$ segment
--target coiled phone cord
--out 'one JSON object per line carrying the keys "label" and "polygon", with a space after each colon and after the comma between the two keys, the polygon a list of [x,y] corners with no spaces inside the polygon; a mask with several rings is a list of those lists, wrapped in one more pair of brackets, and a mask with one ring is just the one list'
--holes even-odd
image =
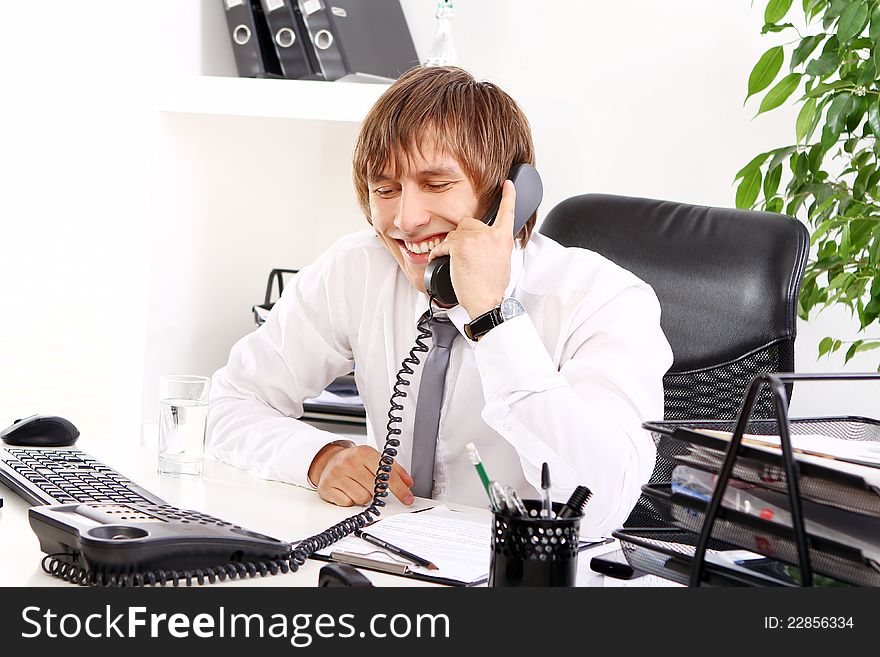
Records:
{"label": "coiled phone cord", "polygon": [[432,338],[428,323],[433,317],[434,298],[431,297],[428,310],[418,320],[416,342],[402,363],[390,396],[386,439],[376,471],[372,501],[367,508],[320,533],[299,542],[284,559],[253,562],[233,562],[219,566],[187,570],[157,570],[140,572],[114,573],[92,570],[77,564],[78,555],[65,553],[45,555],[41,563],[45,572],[69,582],[85,586],[109,587],[158,586],[185,584],[190,587],[194,580],[200,585],[228,579],[273,575],[297,571],[311,555],[364,527],[381,514],[380,509],[386,505],[384,499],[388,494],[388,482],[400,442],[396,437],[403,432],[397,425],[404,420],[398,413],[405,407],[397,401],[407,397],[406,387],[412,382],[407,378],[415,372],[412,367],[420,364],[418,353],[427,353],[429,349],[424,340]]}
{"label": "coiled phone cord", "polygon": [[429,349],[424,340],[432,338],[427,324],[433,317],[433,296],[429,303],[429,309],[418,319],[415,343],[409,354],[402,362],[396,377],[389,403],[387,430],[385,444],[380,457],[375,477],[373,498],[369,506],[363,511],[346,519],[322,532],[300,542],[291,553],[289,560],[290,569],[295,572],[313,554],[372,522],[381,513],[380,508],[385,506],[384,498],[388,496],[388,482],[400,441],[396,438],[402,431],[397,425],[403,421],[403,417],[395,414],[404,408],[397,400],[407,397],[407,393],[403,388],[412,384],[407,377],[415,373],[411,366],[420,365],[417,353],[427,353]]}

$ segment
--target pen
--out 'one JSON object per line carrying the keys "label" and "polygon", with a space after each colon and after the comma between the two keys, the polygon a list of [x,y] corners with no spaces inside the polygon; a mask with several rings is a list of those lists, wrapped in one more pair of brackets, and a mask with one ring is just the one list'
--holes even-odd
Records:
{"label": "pen", "polygon": [[436,565],[429,561],[410,552],[389,543],[372,535],[362,531],[356,531],[355,535],[365,541],[383,549],[391,553],[405,558],[412,561],[417,564],[430,570],[436,570],[440,569]]}
{"label": "pen", "polygon": [[550,476],[548,463],[544,462],[542,466],[541,479],[541,486],[543,490],[543,507],[544,515],[547,519],[552,518],[552,504],[550,494]]}
{"label": "pen", "polygon": [[474,444],[473,442],[466,444],[466,449],[472,462],[475,467],[488,496],[490,493],[490,481],[486,473]]}

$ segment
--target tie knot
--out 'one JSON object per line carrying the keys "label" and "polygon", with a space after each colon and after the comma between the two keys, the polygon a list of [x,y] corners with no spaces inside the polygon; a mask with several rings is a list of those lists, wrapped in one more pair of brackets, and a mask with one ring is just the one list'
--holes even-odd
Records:
{"label": "tie knot", "polygon": [[429,321],[428,325],[432,335],[433,344],[437,347],[450,348],[458,334],[458,330],[452,322],[445,318],[434,317]]}

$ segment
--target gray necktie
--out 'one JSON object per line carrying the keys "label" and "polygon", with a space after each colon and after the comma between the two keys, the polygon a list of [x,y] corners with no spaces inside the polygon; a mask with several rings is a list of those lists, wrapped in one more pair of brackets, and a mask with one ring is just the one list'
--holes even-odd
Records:
{"label": "gray necktie", "polygon": [[452,345],[455,339],[459,334],[457,328],[446,318],[433,317],[427,324],[431,332],[433,344],[426,357],[419,388],[413,432],[412,460],[410,473],[414,480],[413,494],[420,497],[431,498],[433,489],[433,477],[435,453],[441,407],[445,383],[445,377]]}

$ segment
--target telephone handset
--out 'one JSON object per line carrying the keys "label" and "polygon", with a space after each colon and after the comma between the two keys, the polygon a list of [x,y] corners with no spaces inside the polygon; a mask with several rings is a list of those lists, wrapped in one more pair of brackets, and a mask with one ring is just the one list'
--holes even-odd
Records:
{"label": "telephone handset", "polygon": [[[508,176],[515,186],[516,192],[513,233],[515,237],[541,204],[543,193],[542,182],[536,169],[531,164],[519,163],[512,168]],[[451,281],[450,257],[445,256],[436,259],[427,265],[424,275],[424,284],[429,296],[443,305],[452,306],[458,304],[458,299]],[[500,196],[492,205],[483,220],[488,226],[494,223],[501,201]]]}

